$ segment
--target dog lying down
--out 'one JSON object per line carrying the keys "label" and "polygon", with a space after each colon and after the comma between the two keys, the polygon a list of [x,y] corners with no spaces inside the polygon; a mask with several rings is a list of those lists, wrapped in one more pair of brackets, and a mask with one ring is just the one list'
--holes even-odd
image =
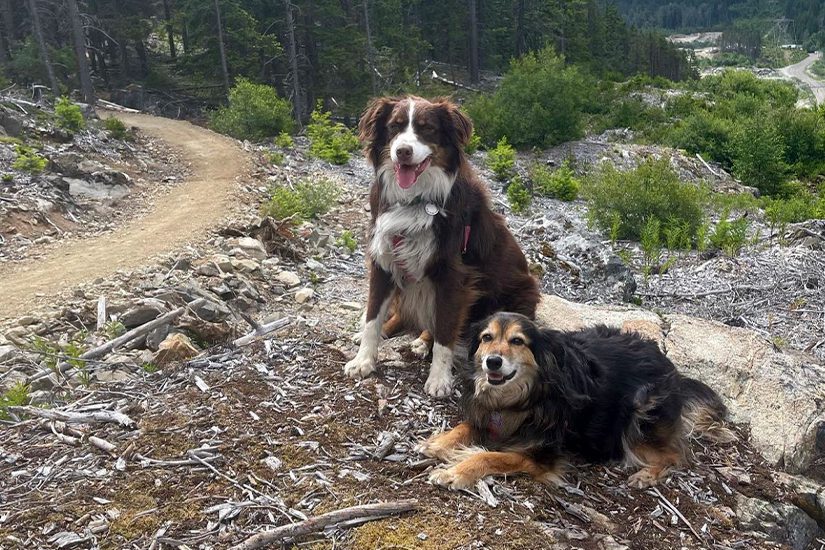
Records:
{"label": "dog lying down", "polygon": [[464,420],[451,431],[433,436],[417,448],[422,453],[449,463],[431,473],[431,482],[454,489],[470,487],[485,476],[524,473],[543,481],[560,482],[566,460],[574,458],[591,463],[624,462],[641,468],[628,479],[628,485],[642,489],[656,484],[670,468],[682,464],[688,453],[687,437],[701,434],[717,442],[732,441],[735,435],[722,424],[727,411],[717,393],[701,382],[681,375],[653,341],[603,325],[568,333],[541,328],[524,316],[511,313],[498,313],[472,327],[469,357],[462,379],[462,409]]}

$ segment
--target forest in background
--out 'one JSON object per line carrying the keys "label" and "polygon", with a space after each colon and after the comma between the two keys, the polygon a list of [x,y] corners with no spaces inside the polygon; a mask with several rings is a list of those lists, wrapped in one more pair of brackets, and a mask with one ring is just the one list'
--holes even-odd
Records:
{"label": "forest in background", "polygon": [[[238,77],[275,86],[281,96],[288,98],[305,121],[319,98],[341,115],[356,116],[369,96],[415,89],[430,78],[434,66],[445,79],[477,84],[485,71],[502,72],[512,59],[551,44],[570,64],[577,64],[598,75],[617,79],[640,73],[679,81],[693,75],[686,56],[656,31],[638,30],[626,24],[616,7],[594,0],[567,0],[558,2],[450,0],[438,2],[387,0],[301,0],[266,2],[259,0],[25,0],[0,0],[0,59],[6,79],[22,85],[53,83],[62,93],[81,86],[77,52],[84,52],[96,90],[113,91],[138,83],[183,102],[187,99],[214,106],[225,100],[228,89]],[[52,80],[47,72],[40,49],[45,49],[54,73]]]}

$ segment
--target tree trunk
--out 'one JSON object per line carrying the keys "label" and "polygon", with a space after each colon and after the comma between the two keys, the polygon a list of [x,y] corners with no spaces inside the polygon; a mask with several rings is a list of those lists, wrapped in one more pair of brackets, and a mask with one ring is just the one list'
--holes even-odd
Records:
{"label": "tree trunk", "polygon": [[219,0],[214,0],[218,33],[219,52],[222,70],[225,91],[228,97],[230,85],[229,73],[227,63],[225,48],[224,37],[222,25],[220,8],[219,4]]}
{"label": "tree trunk", "polygon": [[141,76],[145,78],[149,73],[149,64],[148,55],[144,43],[140,38],[135,41],[135,48],[138,58],[140,65]]}
{"label": "tree trunk", "polygon": [[183,25],[182,34],[182,41],[183,51],[186,56],[190,53],[190,39],[188,26],[188,22],[184,21]]}
{"label": "tree trunk", "polygon": [[369,9],[368,4],[369,0],[363,0],[364,21],[367,41],[367,61],[369,66],[369,70],[371,78],[372,92],[373,95],[377,94],[377,79],[372,38],[369,15]]}
{"label": "tree trunk", "polygon": [[68,10],[72,28],[74,48],[77,61],[81,92],[84,102],[92,106],[96,103],[95,93],[91,78],[87,53],[85,32],[83,26],[77,4],[77,0],[65,0]]}
{"label": "tree trunk", "polygon": [[525,0],[518,0],[516,4],[516,23],[515,36],[514,53],[516,58],[521,57],[522,54],[526,53],[526,48],[524,27],[525,9],[526,11]]}
{"label": "tree trunk", "polygon": [[469,63],[470,79],[471,83],[478,83],[480,78],[479,62],[478,37],[477,0],[469,0],[468,11],[469,9],[469,23],[470,27],[469,32]]}
{"label": "tree trunk", "polygon": [[60,96],[60,91],[51,62],[46,42],[42,30],[37,5],[37,0],[28,0],[28,6],[32,22],[32,26],[38,46],[41,60],[46,69],[51,89],[56,97]]}
{"label": "tree trunk", "polygon": [[2,59],[6,61],[10,60],[11,54],[15,40],[15,33],[14,10],[13,11],[11,0],[0,0],[0,16],[2,19],[2,43],[0,44]]}
{"label": "tree trunk", "polygon": [[296,122],[300,128],[302,123],[303,108],[301,98],[301,92],[298,71],[297,49],[295,38],[295,29],[290,0],[285,0],[287,29],[288,35],[288,53],[292,75],[293,101],[293,109]]}
{"label": "tree trunk", "polygon": [[171,58],[174,62],[176,59],[176,47],[174,37],[174,31],[172,22],[171,11],[169,0],[163,0],[164,15],[166,20],[166,27]]}

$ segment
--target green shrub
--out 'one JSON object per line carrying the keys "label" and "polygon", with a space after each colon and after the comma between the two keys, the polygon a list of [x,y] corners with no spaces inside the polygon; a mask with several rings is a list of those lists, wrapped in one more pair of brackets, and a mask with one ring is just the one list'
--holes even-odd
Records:
{"label": "green shrub", "polygon": [[103,123],[104,128],[112,138],[119,140],[124,140],[130,137],[126,126],[120,119],[113,117],[109,117],[104,120]]}
{"label": "green shrub", "polygon": [[521,213],[526,212],[530,205],[531,201],[531,197],[530,193],[519,176],[514,176],[510,182],[507,188],[506,194],[512,210],[517,213]]}
{"label": "green shrub", "polygon": [[464,148],[465,153],[469,155],[473,154],[480,149],[482,144],[480,136],[475,132],[473,132]]}
{"label": "green shrub", "polygon": [[292,137],[289,133],[285,132],[280,132],[274,140],[274,144],[278,147],[285,148],[290,148],[294,147],[294,141]]}
{"label": "green shrub", "polygon": [[487,161],[487,166],[492,170],[499,181],[505,181],[511,178],[515,173],[516,150],[509,144],[506,136],[502,136],[495,147],[488,152]]}
{"label": "green shrub", "polygon": [[16,147],[17,158],[12,165],[14,169],[35,175],[41,173],[46,167],[47,163],[47,159],[41,156],[31,148],[20,145]]}
{"label": "green shrub", "polygon": [[263,206],[263,213],[276,219],[281,220],[289,218],[298,223],[304,220],[313,218],[328,211],[340,195],[338,187],[330,180],[324,178],[316,181],[304,179],[295,184],[293,189],[281,186],[272,189],[270,200]]}
{"label": "green shrub", "polygon": [[467,109],[484,144],[490,147],[503,136],[508,136],[516,148],[536,146],[544,148],[580,137],[582,133],[584,107],[596,90],[590,79],[575,66],[565,64],[564,59],[555,53],[551,46],[540,51],[529,53],[511,62],[511,66],[493,95],[481,95],[467,104]]}
{"label": "green shrub", "polygon": [[3,183],[12,183],[14,180],[14,174],[10,173],[4,173],[1,178]]}
{"label": "green shrub", "polygon": [[355,252],[358,243],[356,239],[350,230],[345,230],[337,240],[336,243],[337,245],[347,249],[351,253]]}
{"label": "green shrub", "polygon": [[726,169],[730,169],[732,162],[730,147],[731,135],[733,131],[733,125],[730,121],[706,111],[699,110],[673,126],[667,134],[665,141],[672,146],[684,149],[691,153],[698,153],[709,159],[715,160],[723,165]]}
{"label": "green shrub", "polygon": [[0,395],[0,419],[7,420],[10,418],[8,411],[8,407],[13,406],[22,406],[28,404],[29,400],[30,387],[23,382],[17,382]]}
{"label": "green shrub", "polygon": [[704,219],[704,208],[708,203],[709,192],[706,187],[681,182],[671,166],[668,157],[657,160],[647,160],[631,171],[623,172],[606,163],[582,182],[582,193],[588,202],[590,217],[599,227],[614,234],[617,239],[640,240],[644,225],[653,217],[662,224],[662,231],[667,232],[671,226],[676,226],[693,237]]}
{"label": "green shrub", "polygon": [[77,132],[85,128],[85,121],[80,107],[72,102],[66,97],[61,97],[56,101],[55,110],[56,122],[59,127],[73,133]]}
{"label": "green shrub", "polygon": [[653,268],[658,267],[660,262],[662,253],[661,238],[661,222],[655,216],[651,216],[644,223],[641,230],[640,239],[640,243],[643,254],[643,272],[646,278],[652,272]]}
{"label": "green shrub", "polygon": [[285,155],[278,151],[270,151],[265,153],[267,160],[272,164],[278,166],[282,166],[285,162]]}
{"label": "green shrub", "polygon": [[579,180],[574,177],[574,172],[570,167],[568,162],[565,161],[562,166],[552,172],[542,165],[535,165],[530,172],[530,178],[533,184],[533,191],[541,195],[565,201],[574,201],[578,196],[580,185]]}
{"label": "green shrub", "polygon": [[344,125],[331,120],[331,113],[323,111],[320,101],[312,113],[306,132],[310,140],[309,154],[336,165],[346,164],[350,158],[350,153],[358,149],[358,138]]}
{"label": "green shrub", "polygon": [[800,222],[810,219],[820,219],[825,218],[825,197],[819,197],[804,188],[786,198],[765,198],[763,202],[765,217],[773,228],[783,231],[787,224]]}
{"label": "green shrub", "polygon": [[728,220],[730,213],[726,210],[722,212],[719,222],[716,225],[709,239],[711,245],[716,248],[720,249],[730,256],[736,256],[748,241],[747,235],[749,226],[748,218],[740,217],[732,221]]}
{"label": "green shrub", "polygon": [[283,132],[288,132],[292,129],[291,106],[288,101],[279,97],[274,88],[266,85],[256,84],[244,79],[239,79],[230,91],[229,96],[229,104],[211,113],[210,120],[212,128],[221,133],[229,135],[238,139],[261,140],[271,136],[275,136]]}
{"label": "green shrub", "polygon": [[757,116],[744,124],[732,135],[731,146],[734,174],[746,184],[758,188],[762,194],[773,195],[781,193],[789,172],[789,168],[784,159],[785,148],[782,137],[775,128],[765,117]]}

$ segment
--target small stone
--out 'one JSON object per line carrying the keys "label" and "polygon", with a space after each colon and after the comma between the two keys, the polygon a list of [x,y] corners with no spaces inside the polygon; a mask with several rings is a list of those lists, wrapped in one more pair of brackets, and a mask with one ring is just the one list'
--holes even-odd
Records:
{"label": "small stone", "polygon": [[163,366],[176,361],[183,361],[196,356],[199,352],[198,348],[193,345],[190,339],[186,335],[179,333],[170,334],[160,345],[158,354],[155,358],[155,364],[159,366]]}
{"label": "small stone", "polygon": [[250,257],[260,260],[266,259],[268,255],[263,243],[257,239],[250,237],[241,237],[234,244]]}
{"label": "small stone", "polygon": [[231,312],[224,304],[212,301],[207,301],[202,303],[191,305],[192,312],[199,318],[205,321],[212,322],[218,322],[230,316]]}
{"label": "small stone", "polygon": [[303,288],[296,292],[295,296],[295,300],[300,304],[304,304],[314,296],[314,290],[310,288]]}
{"label": "small stone", "polygon": [[282,271],[276,275],[276,279],[283,284],[288,288],[290,288],[299,285],[301,281],[300,277],[296,273],[289,271]]}
{"label": "small stone", "polygon": [[361,310],[363,306],[361,303],[357,302],[344,302],[340,304],[341,308],[346,310],[353,311],[359,311]]}
{"label": "small stone", "polygon": [[211,262],[215,265],[222,271],[226,273],[232,272],[233,269],[231,260],[227,255],[219,254],[215,255],[211,258]]}
{"label": "small stone", "polygon": [[327,268],[320,262],[312,258],[308,258],[306,262],[306,266],[313,271],[323,271]]}
{"label": "small stone", "polygon": [[145,302],[121,315],[119,320],[127,329],[137,327],[155,319],[163,313],[165,308],[163,307],[162,303],[156,300],[152,300],[152,302]]}
{"label": "small stone", "polygon": [[222,271],[212,262],[208,262],[196,268],[196,274],[207,277],[217,277],[221,275]]}
{"label": "small stone", "polygon": [[2,345],[0,348],[0,364],[12,361],[23,356],[22,352],[16,347],[12,345]]}
{"label": "small stone", "polygon": [[32,316],[26,316],[19,318],[17,321],[17,325],[22,326],[27,326],[35,324],[39,321],[36,317]]}
{"label": "small stone", "polygon": [[251,272],[256,271],[260,269],[260,265],[256,261],[252,259],[233,259],[231,263],[234,269],[241,272]]}

